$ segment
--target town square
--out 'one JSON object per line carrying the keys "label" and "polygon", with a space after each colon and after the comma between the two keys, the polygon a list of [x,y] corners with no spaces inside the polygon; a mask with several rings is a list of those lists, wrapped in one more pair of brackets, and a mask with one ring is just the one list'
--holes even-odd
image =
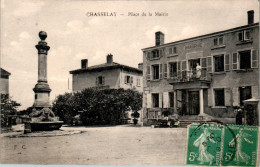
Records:
{"label": "town square", "polygon": [[212,2],[206,0],[170,1],[75,1],[67,0],[61,1],[25,0],[17,2],[13,0],[2,0],[1,5],[1,78],[0,82],[1,98],[1,164],[36,165],[99,165],[198,166],[259,166],[259,127],[260,123],[259,100],[259,1],[223,0]]}

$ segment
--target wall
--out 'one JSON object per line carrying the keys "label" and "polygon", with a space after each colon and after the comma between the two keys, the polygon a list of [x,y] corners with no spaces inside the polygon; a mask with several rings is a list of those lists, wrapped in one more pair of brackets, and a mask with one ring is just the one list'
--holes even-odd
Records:
{"label": "wall", "polygon": [[[112,69],[108,70],[104,70],[99,72],[88,72],[77,74],[73,74],[73,91],[80,91],[86,88],[94,87],[98,86],[96,84],[96,77],[101,76],[103,76],[105,79],[105,84],[102,86],[109,86],[109,88],[113,88],[116,89],[120,88],[129,89],[135,89],[140,92],[144,91],[143,90],[143,86],[142,74],[140,74],[133,72],[128,71],[119,69]],[[133,84],[125,84],[125,82],[124,77],[127,75],[132,76],[133,78]],[[140,78],[140,86],[137,86],[137,78]]]}
{"label": "wall", "polygon": [[[143,90],[143,81],[142,77],[143,78],[142,74],[139,74],[135,72],[125,71],[127,70],[121,70],[120,77],[121,80],[120,84],[120,88],[129,89],[135,89],[140,92],[144,91]],[[133,83],[131,84],[125,83],[125,76],[128,76],[133,77]],[[140,86],[137,86],[137,79],[140,79]]]}
{"label": "wall", "polygon": [[72,82],[73,91],[81,91],[86,88],[94,87],[98,86],[96,84],[96,77],[100,76],[104,76],[105,78],[105,82],[104,86],[109,86],[109,88],[115,88],[115,89],[119,88],[120,84],[120,69],[111,69],[109,70],[105,70],[97,72],[88,72],[77,74],[73,74],[73,84]]}
{"label": "wall", "polygon": [[4,78],[0,78],[0,93],[3,94],[9,94],[9,79]]}

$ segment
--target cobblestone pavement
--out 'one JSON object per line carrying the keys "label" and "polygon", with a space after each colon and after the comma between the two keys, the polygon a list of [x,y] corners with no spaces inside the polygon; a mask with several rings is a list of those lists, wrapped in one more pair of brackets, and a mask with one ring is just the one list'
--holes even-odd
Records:
{"label": "cobblestone pavement", "polygon": [[185,161],[185,154],[187,134],[187,130],[184,128],[161,128],[139,127],[116,126],[114,127],[62,127],[62,130],[67,131],[83,131],[83,133],[62,136],[28,137],[20,137],[12,138],[5,136],[1,136],[1,163],[6,164],[56,164],[79,165],[158,165],[184,165]]}

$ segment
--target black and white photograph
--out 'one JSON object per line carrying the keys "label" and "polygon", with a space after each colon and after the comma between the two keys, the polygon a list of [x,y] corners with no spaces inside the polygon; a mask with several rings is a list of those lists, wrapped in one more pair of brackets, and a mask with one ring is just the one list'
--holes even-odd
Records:
{"label": "black and white photograph", "polygon": [[259,166],[260,125],[259,104],[259,0],[220,0],[216,1],[204,0],[145,0],[141,1],[127,0],[101,1],[87,0],[1,0],[0,59],[1,77],[0,81],[1,107],[1,148],[0,161],[1,165],[70,165],[169,166]]}

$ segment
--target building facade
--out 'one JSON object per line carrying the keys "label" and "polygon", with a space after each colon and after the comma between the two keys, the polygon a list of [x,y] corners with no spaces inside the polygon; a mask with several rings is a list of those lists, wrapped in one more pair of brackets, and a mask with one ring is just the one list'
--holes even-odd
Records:
{"label": "building facade", "polygon": [[143,99],[143,118],[144,124],[152,124],[162,118],[163,111],[170,111],[172,115],[179,117],[179,119],[218,119],[224,122],[229,121],[234,122],[235,118],[234,107],[243,106],[243,100],[248,99],[253,97],[258,98],[259,73],[258,68],[259,32],[259,23],[254,23],[254,11],[248,11],[248,24],[244,26],[182,40],[164,44],[164,34],[161,32],[155,32],[155,46],[142,49],[143,53],[143,66],[144,80],[143,84],[144,88]]}
{"label": "building facade", "polygon": [[87,88],[104,89],[117,89],[121,88],[126,89],[133,89],[138,91],[141,92],[143,91],[143,83],[142,64],[138,64],[138,68],[135,68],[117,63],[113,61],[113,55],[109,54],[111,55],[107,55],[107,62],[103,64],[88,67],[88,60],[86,59],[81,60],[81,69],[70,71],[70,74],[72,74],[72,86],[73,92],[82,91],[82,90]]}
{"label": "building facade", "polygon": [[7,71],[1,68],[1,72],[0,85],[0,93],[3,94],[9,94],[9,76],[12,74]]}

